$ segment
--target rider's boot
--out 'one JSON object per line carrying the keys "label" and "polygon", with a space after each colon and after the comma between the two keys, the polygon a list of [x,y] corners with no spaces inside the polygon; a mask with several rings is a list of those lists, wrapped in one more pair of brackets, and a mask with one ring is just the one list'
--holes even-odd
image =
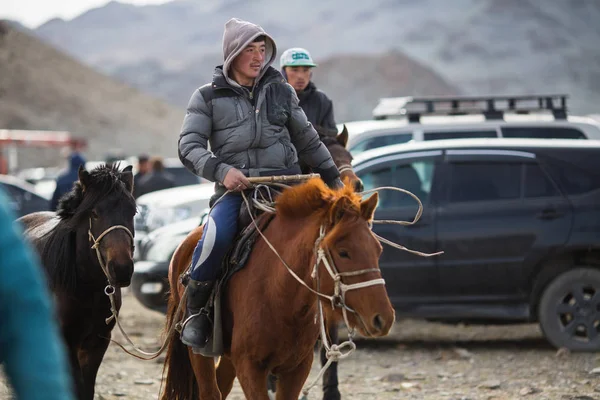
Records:
{"label": "rider's boot", "polygon": [[202,282],[189,279],[186,289],[187,293],[187,297],[186,306],[187,306],[186,319],[181,335],[181,339],[184,344],[196,348],[201,348],[205,346],[212,334],[213,325],[208,312],[205,307],[212,292],[214,281],[206,281]]}

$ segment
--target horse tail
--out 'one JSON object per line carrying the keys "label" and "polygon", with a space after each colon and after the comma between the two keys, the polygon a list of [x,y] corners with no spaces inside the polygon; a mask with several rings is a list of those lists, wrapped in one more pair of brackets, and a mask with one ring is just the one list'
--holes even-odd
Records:
{"label": "horse tail", "polygon": [[[168,338],[169,342],[165,359],[163,371],[164,383],[164,390],[162,394],[161,400],[197,400],[199,397],[199,390],[194,373],[188,351],[188,347],[182,343],[177,332],[173,332]],[[183,304],[181,311],[179,305],[182,299],[178,291],[178,283],[179,275],[185,270],[185,266],[190,263],[193,247],[189,250],[189,246],[185,244],[191,238],[189,237],[178,247],[173,256],[170,264],[169,273],[169,280],[171,289],[168,304],[166,327],[166,332],[169,332],[173,324],[177,324],[181,320],[183,312]]]}
{"label": "horse tail", "polygon": [[[175,332],[168,338],[169,342],[164,363],[163,375],[165,379],[162,400],[195,400],[199,398],[199,392],[189,355],[187,346],[182,343],[177,332]],[[172,294],[169,303],[167,318],[167,330],[174,323],[178,322],[175,315],[178,308],[178,303]]]}

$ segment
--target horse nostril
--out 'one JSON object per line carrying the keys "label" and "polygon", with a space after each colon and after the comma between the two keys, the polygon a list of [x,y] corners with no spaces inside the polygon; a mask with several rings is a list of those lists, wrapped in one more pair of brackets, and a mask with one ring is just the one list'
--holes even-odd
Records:
{"label": "horse nostril", "polygon": [[364,188],[363,184],[361,180],[356,180],[354,184],[354,188],[356,192],[361,192],[365,189]]}
{"label": "horse nostril", "polygon": [[381,315],[377,314],[373,319],[373,327],[378,331],[382,331],[384,326],[384,321]]}

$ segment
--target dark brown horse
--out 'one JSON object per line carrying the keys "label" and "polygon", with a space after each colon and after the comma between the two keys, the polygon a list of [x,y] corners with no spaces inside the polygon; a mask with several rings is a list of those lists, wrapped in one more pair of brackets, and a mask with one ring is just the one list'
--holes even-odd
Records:
{"label": "dark brown horse", "polygon": [[[268,400],[267,387],[267,375],[271,373],[277,376],[277,400],[298,399],[313,362],[313,349],[319,333],[319,325],[314,323],[318,305],[318,297],[295,279],[263,239],[258,239],[246,266],[232,277],[223,298],[223,324],[225,351],[216,368],[213,359],[197,355],[180,342],[178,335],[171,335],[165,363],[166,373],[164,400],[220,399],[228,396],[237,375],[246,397],[252,400]],[[353,289],[343,295],[343,304],[354,311],[348,314],[349,325],[368,337],[386,336],[394,322],[394,312],[381,279],[378,262],[382,247],[372,233],[369,225],[378,201],[377,193],[363,202],[350,185],[336,192],[329,189],[317,178],[307,183],[285,190],[277,201],[276,214],[263,233],[289,267],[305,285],[324,294],[332,295],[336,286],[350,285]],[[167,328],[181,319],[176,312],[184,290],[178,278],[189,266],[193,251],[203,232],[201,226],[189,234],[176,251],[171,261],[169,276],[171,287],[167,317]],[[332,278],[321,261],[316,264],[315,246],[329,254],[330,264],[337,274],[336,281]]]}
{"label": "dark brown horse", "polygon": [[107,318],[111,317],[111,305],[105,291],[110,292],[114,287],[117,311],[121,304],[120,287],[129,286],[133,270],[133,220],[136,210],[135,200],[132,195],[133,177],[130,166],[119,172],[118,166],[111,167],[101,166],[89,172],[80,167],[78,181],[70,192],[60,200],[58,213],[42,212],[30,214],[21,218],[28,238],[39,253],[52,291],[56,300],[61,329],[67,347],[78,399],[93,400],[97,372],[110,341],[111,331],[115,323],[114,319],[107,323]]}

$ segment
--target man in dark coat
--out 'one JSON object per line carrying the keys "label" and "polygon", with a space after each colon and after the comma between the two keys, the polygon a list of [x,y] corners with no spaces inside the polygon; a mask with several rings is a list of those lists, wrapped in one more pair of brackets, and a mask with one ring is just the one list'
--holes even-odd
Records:
{"label": "man in dark coat", "polygon": [[156,191],[175,187],[175,182],[172,176],[164,170],[164,165],[162,159],[159,157],[155,157],[150,160],[151,167],[151,171],[143,176],[138,183],[138,188],[136,191],[137,196]]}
{"label": "man in dark coat", "polygon": [[78,179],[78,170],[81,165],[85,166],[85,159],[77,152],[73,152],[69,157],[69,166],[66,171],[58,176],[56,183],[56,187],[50,203],[50,211],[56,211],[58,206],[59,200],[64,194],[68,193],[72,189],[73,185]]}
{"label": "man in dark coat", "polygon": [[305,113],[309,121],[317,130],[322,135],[326,132],[327,136],[335,136],[337,129],[334,117],[332,101],[328,98],[326,94],[319,90],[312,81],[312,69],[317,66],[314,62],[310,54],[306,49],[300,48],[292,48],[285,51],[280,58],[282,73],[289,83],[295,90],[299,99],[299,104]]}

